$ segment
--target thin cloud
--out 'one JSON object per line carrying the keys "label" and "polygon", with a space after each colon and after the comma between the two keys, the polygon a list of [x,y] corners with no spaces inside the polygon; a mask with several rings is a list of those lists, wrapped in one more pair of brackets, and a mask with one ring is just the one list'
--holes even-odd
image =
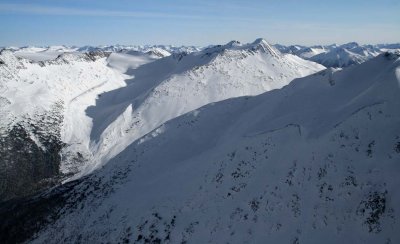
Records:
{"label": "thin cloud", "polygon": [[2,12],[25,13],[29,14],[46,15],[59,15],[82,16],[93,16],[116,17],[122,17],[145,18],[192,18],[190,19],[202,18],[202,16],[185,15],[177,14],[168,14],[155,12],[137,11],[112,11],[108,10],[88,9],[67,8],[63,7],[52,7],[36,5],[28,4],[4,4],[0,3],[0,11]]}
{"label": "thin cloud", "polygon": [[67,8],[63,7],[55,7],[38,5],[28,4],[18,4],[0,3],[0,12],[15,13],[20,13],[40,15],[53,15],[76,16],[101,17],[119,17],[142,18],[170,18],[181,19],[204,20],[238,21],[253,22],[259,21],[259,18],[252,18],[234,17],[214,15],[195,15],[197,14],[188,15],[176,13],[177,14],[155,12],[147,11],[114,11],[110,10],[90,9]]}

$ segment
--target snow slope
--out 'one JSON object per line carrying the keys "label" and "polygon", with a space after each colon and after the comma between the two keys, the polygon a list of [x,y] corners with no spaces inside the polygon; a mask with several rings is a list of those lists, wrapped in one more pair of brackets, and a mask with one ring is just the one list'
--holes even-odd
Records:
{"label": "snow slope", "polygon": [[[399,179],[400,141],[400,76],[400,54],[385,54],[341,71],[326,70],[294,81],[282,89],[270,91],[255,97],[241,97],[207,105],[167,122],[124,149],[106,165],[83,179],[42,197],[36,204],[46,203],[51,211],[43,215],[51,217],[31,239],[32,243],[56,242],[61,243],[89,242],[180,243],[311,243],[400,243],[399,227],[400,209]],[[36,221],[32,215],[28,222],[15,219],[16,226],[25,226]]]}
{"label": "snow slope", "polygon": [[13,53],[7,50],[3,50],[0,55],[0,58],[3,64],[0,67],[1,76],[0,77],[0,95],[11,103],[6,107],[1,108],[9,112],[11,117],[20,117],[24,114],[33,114],[35,109],[41,109],[46,110],[55,102],[61,100],[65,102],[70,102],[80,95],[97,86],[107,83],[117,82],[109,85],[108,89],[119,87],[124,84],[123,81],[126,76],[121,75],[111,69],[107,68],[106,58],[100,52],[98,57],[87,54],[66,54],[60,55],[57,59],[46,62],[34,62],[16,57]]}
{"label": "snow slope", "polygon": [[[62,52],[55,58],[43,61],[22,58],[10,50],[3,50],[0,55],[0,113],[2,117],[0,124],[0,142],[5,150],[0,152],[0,164],[4,167],[0,174],[6,176],[0,184],[0,201],[14,197],[30,194],[35,190],[28,186],[42,185],[42,180],[53,182],[52,175],[66,179],[73,174],[78,178],[102,165],[134,141],[168,120],[206,104],[237,96],[260,94],[265,91],[282,87],[295,78],[319,71],[325,67],[290,55],[282,55],[261,39],[254,43],[244,45],[234,42],[221,46],[216,46],[200,52],[174,54],[170,56],[165,51],[154,49],[145,53],[141,51],[130,51],[114,53],[97,52],[81,53],[65,47],[51,47],[44,50],[24,50],[33,54],[48,52]],[[29,159],[38,162],[25,182],[17,185],[12,183],[29,164]],[[14,158],[10,156],[22,147],[26,149],[28,154],[18,153],[23,159]],[[38,166],[43,173],[34,173]],[[48,166],[47,158],[53,158]],[[44,156],[48,151],[51,155]],[[12,138],[18,138],[17,142]]]}
{"label": "snow slope", "polygon": [[[91,121],[85,114],[85,109],[89,106],[94,105],[96,97],[99,93],[115,89],[124,85],[127,76],[107,66],[106,56],[102,53],[65,53],[50,61],[37,62],[17,57],[12,51],[2,50],[0,54],[0,166],[0,201],[13,197],[30,194],[45,185],[44,181],[52,181],[63,173],[71,173],[76,172],[75,161],[83,161],[75,155],[80,147],[73,146],[75,142],[84,143],[90,135]],[[52,155],[42,156],[49,153]]]}
{"label": "snow slope", "polygon": [[51,52],[45,51],[39,52],[35,52],[27,51],[29,52],[20,51],[16,51],[15,54],[15,56],[26,59],[38,62],[43,61],[53,60],[63,53],[61,53],[57,51],[49,51]]}
{"label": "snow slope", "polygon": [[283,87],[295,78],[302,77],[323,69],[323,66],[299,58],[293,55],[283,55],[272,47],[264,39],[258,39],[254,43],[242,44],[234,41],[222,46],[215,46],[199,52],[175,54],[141,66],[135,69],[129,69],[126,73],[134,78],[127,81],[127,86],[101,95],[96,102],[96,106],[89,107],[86,112],[93,122],[90,138],[90,151],[95,159],[82,170],[83,175],[103,165],[127,146],[163,123],[180,115],[200,107],[206,104],[234,97],[249,95],[256,95],[266,91]]}
{"label": "snow slope", "polygon": [[107,65],[116,70],[122,73],[126,73],[127,71],[131,69],[135,69],[147,63],[154,61],[160,57],[149,54],[138,52],[131,52],[133,51],[126,53],[111,53],[107,60]]}
{"label": "snow slope", "polygon": [[40,61],[44,61],[53,60],[64,53],[68,53],[77,51],[77,48],[64,46],[51,46],[47,47],[23,47],[18,49],[14,51],[15,56],[22,58],[27,59],[38,62]]}

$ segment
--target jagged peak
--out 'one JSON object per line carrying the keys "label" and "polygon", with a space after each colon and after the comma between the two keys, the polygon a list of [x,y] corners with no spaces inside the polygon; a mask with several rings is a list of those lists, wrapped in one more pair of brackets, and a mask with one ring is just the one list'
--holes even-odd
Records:
{"label": "jagged peak", "polygon": [[224,45],[226,48],[227,46],[227,48],[240,46],[241,44],[240,42],[236,40],[233,40]]}
{"label": "jagged peak", "polygon": [[345,49],[350,49],[355,48],[361,46],[356,42],[351,42],[344,44],[338,47],[347,48]]}
{"label": "jagged peak", "polygon": [[264,39],[263,38],[259,38],[254,41],[254,42],[246,44],[242,44],[238,41],[235,40],[231,41],[224,45],[217,45],[209,47],[203,50],[203,53],[208,56],[209,56],[216,53],[221,54],[225,52],[226,50],[241,51],[247,51],[256,52],[260,51],[260,52],[269,54],[275,57],[280,57],[281,53]]}
{"label": "jagged peak", "polygon": [[254,42],[250,44],[250,49],[254,51],[260,50],[266,53],[268,53],[276,57],[278,57],[280,56],[280,52],[276,49],[271,46],[266,40],[262,38],[259,38],[254,41]]}
{"label": "jagged peak", "polygon": [[269,44],[265,39],[261,38],[258,38],[251,44],[255,45],[264,44],[269,45]]}

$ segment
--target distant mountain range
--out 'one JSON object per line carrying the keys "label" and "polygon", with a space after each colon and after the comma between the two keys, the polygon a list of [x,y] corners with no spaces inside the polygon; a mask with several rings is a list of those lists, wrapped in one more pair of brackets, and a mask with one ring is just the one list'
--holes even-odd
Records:
{"label": "distant mountain range", "polygon": [[[272,45],[281,52],[295,55],[305,59],[319,63],[327,67],[341,68],[361,63],[386,51],[395,50],[400,50],[400,43],[390,44],[362,45],[355,42],[352,42],[341,45],[334,44],[328,45],[316,45],[312,46],[294,45],[287,46],[278,44]],[[39,61],[53,59],[63,52],[88,52],[99,51],[119,53],[136,52],[146,53],[149,52],[160,57],[168,56],[174,53],[186,53],[197,52],[213,45],[205,47],[197,46],[183,46],[161,45],[111,45],[74,47],[76,46],[53,46],[37,47],[33,46],[19,47],[6,47],[6,49],[12,50],[17,56]]]}
{"label": "distant mountain range", "polygon": [[295,45],[290,46],[276,45],[274,46],[283,53],[290,53],[298,56],[321,64],[327,67],[341,68],[356,64],[359,64],[374,57],[375,57],[381,53],[391,50],[400,50],[400,43],[396,44],[389,44],[367,45],[360,45],[355,42],[351,42],[346,44],[340,45],[335,45],[337,44],[323,46],[323,45],[307,47],[303,46]]}

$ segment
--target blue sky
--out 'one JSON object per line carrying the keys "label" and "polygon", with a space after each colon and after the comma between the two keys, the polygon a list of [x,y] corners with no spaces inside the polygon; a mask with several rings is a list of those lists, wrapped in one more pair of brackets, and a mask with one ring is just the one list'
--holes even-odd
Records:
{"label": "blue sky", "polygon": [[150,44],[199,45],[226,43],[231,40],[238,40],[242,42],[249,42],[259,37],[263,37],[272,43],[293,44],[326,44],[356,41],[362,43],[389,43],[400,42],[400,0],[249,0],[197,0],[79,0],[0,0],[0,46],[49,45],[65,44],[70,45],[132,44]]}

